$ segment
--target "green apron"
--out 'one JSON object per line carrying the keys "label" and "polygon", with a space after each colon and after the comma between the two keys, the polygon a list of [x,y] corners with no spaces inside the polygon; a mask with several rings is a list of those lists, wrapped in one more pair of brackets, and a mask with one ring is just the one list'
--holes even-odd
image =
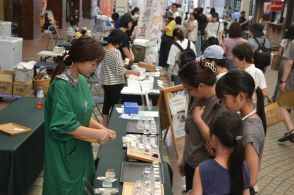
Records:
{"label": "green apron", "polygon": [[93,181],[95,174],[94,161],[92,147],[90,143],[73,138],[68,132],[75,130],[78,127],[82,125],[88,127],[92,114],[94,108],[94,104],[91,92],[87,84],[85,77],[79,75],[79,84],[75,87],[65,80],[57,78],[53,81],[49,88],[45,104],[45,157],[44,174],[43,195],[80,195],[85,194],[83,187],[83,177],[85,177],[91,182]]}

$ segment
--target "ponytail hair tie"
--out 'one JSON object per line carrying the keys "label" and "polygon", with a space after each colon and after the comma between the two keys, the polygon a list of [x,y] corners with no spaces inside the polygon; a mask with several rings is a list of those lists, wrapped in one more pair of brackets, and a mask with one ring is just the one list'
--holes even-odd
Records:
{"label": "ponytail hair tie", "polygon": [[63,61],[65,65],[66,66],[71,66],[73,62],[70,55],[68,54],[67,54],[63,57]]}
{"label": "ponytail hair tie", "polygon": [[66,61],[68,57],[71,57],[67,54],[63,57],[63,61]]}

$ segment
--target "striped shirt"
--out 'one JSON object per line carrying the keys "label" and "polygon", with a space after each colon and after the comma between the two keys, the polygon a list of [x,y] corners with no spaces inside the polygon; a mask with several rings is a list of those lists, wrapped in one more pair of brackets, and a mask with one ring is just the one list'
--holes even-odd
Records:
{"label": "striped shirt", "polygon": [[125,72],[124,64],[122,59],[121,52],[117,49],[109,49],[111,50],[106,50],[106,54],[103,60],[100,65],[99,74],[98,72],[99,78],[99,83],[103,85],[109,85],[124,84],[125,80],[124,76]]}

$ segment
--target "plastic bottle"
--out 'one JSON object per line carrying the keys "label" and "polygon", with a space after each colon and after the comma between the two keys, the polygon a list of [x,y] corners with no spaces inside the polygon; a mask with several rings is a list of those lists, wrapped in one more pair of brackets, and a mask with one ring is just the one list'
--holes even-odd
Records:
{"label": "plastic bottle", "polygon": [[37,100],[36,107],[39,109],[43,109],[44,107],[44,92],[41,86],[39,86],[37,92]]}

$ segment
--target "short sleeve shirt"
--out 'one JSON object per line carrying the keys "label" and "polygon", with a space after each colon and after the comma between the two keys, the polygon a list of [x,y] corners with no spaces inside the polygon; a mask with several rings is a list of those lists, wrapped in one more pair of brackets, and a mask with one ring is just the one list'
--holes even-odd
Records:
{"label": "short sleeve shirt", "polygon": [[220,115],[227,109],[223,105],[219,104],[219,99],[215,96],[211,97],[203,100],[194,99],[193,102],[189,108],[186,121],[185,130],[187,134],[187,138],[185,143],[183,159],[190,167],[196,168],[199,164],[205,160],[211,157],[210,156],[207,151],[205,145],[206,141],[202,136],[200,130],[194,121],[192,115],[194,108],[198,106],[206,106],[202,117],[205,123],[211,128],[214,121],[216,117]]}
{"label": "short sleeve shirt", "polygon": [[[171,69],[172,73],[172,75],[178,75],[178,72],[179,68],[176,62],[178,61],[180,56],[181,50],[174,44],[172,44],[171,49],[170,49],[168,58],[167,62],[170,66],[168,67]],[[177,42],[184,50],[187,49],[188,45],[188,40],[186,39],[182,40],[184,41],[180,41],[178,40]],[[196,53],[195,49],[195,45],[190,40],[190,48]]]}
{"label": "short sleeve shirt", "polygon": [[255,86],[260,88],[263,89],[267,88],[266,80],[264,74],[260,69],[256,68],[254,64],[252,64],[247,68],[244,70],[249,73],[253,78],[255,82]]}
{"label": "short sleeve shirt", "polygon": [[[290,43],[289,41],[284,51],[284,57],[288,59],[288,60],[292,60],[293,63],[294,59],[294,41],[293,39]],[[289,90],[293,91],[294,89],[294,68],[292,64],[292,68],[287,79],[286,85],[286,89]]]}
{"label": "short sleeve shirt", "polygon": [[124,60],[126,57],[122,49],[126,47],[129,49],[130,47],[130,43],[127,33],[124,33],[123,39],[122,40],[121,47],[118,49],[121,51],[122,59]]}
{"label": "short sleeve shirt", "polygon": [[259,158],[259,164],[260,166],[263,152],[265,138],[265,134],[263,126],[261,119],[253,118],[248,118],[243,121],[244,128],[243,131],[243,144],[244,146],[251,143],[253,147],[257,153]]}
{"label": "short sleeve shirt", "polygon": [[176,23],[175,20],[171,20],[173,21],[169,22],[167,26],[165,27],[167,27],[166,36],[168,36],[172,37],[173,35],[173,31],[176,27]]}

